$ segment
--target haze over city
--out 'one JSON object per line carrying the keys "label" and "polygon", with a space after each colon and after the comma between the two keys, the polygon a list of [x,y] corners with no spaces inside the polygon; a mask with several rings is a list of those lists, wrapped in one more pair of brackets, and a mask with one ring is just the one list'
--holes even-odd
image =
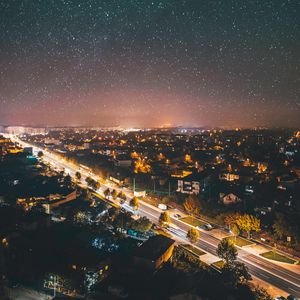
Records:
{"label": "haze over city", "polygon": [[0,34],[0,124],[7,125],[79,126],[118,125],[127,127],[138,126],[159,126],[163,125],[245,127],[265,126],[270,127],[296,127],[300,125],[299,110],[299,20],[299,1],[293,1],[142,1],[1,1],[0,6],[1,29]]}

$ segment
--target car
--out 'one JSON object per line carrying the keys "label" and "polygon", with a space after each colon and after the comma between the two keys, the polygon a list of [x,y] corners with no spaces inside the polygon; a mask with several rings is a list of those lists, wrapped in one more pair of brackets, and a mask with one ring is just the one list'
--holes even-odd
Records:
{"label": "car", "polygon": [[178,219],[182,217],[181,216],[180,214],[174,214],[174,218]]}
{"label": "car", "polygon": [[299,298],[293,295],[289,295],[287,298],[287,300],[299,300]]}
{"label": "car", "polygon": [[280,295],[278,295],[273,299],[276,300],[286,300],[286,298]]}
{"label": "car", "polygon": [[204,225],[204,229],[208,231],[212,230],[213,228],[214,227],[210,224],[208,223]]}
{"label": "car", "polygon": [[158,208],[162,210],[167,210],[168,209],[167,205],[160,203],[159,205],[158,203]]}

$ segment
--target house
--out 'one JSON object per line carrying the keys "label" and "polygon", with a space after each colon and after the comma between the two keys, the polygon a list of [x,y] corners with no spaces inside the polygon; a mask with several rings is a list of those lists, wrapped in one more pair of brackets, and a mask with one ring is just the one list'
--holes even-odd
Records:
{"label": "house", "polygon": [[186,176],[185,178],[179,179],[178,178],[177,185],[177,192],[188,194],[198,194],[205,189],[208,185],[211,177],[207,172],[204,171],[200,173],[196,173]]}
{"label": "house", "polygon": [[175,241],[163,235],[157,235],[152,237],[151,237],[137,249],[134,255],[134,264],[141,267],[146,268],[153,271],[160,268],[163,264],[169,260],[172,255],[174,247]]}
{"label": "house", "polygon": [[76,200],[77,196],[76,190],[74,190],[64,195],[58,194],[54,194],[49,195],[49,200],[44,204],[43,205],[45,208],[46,213],[50,214],[52,209],[59,206],[63,204],[71,201]]}
{"label": "house", "polygon": [[224,205],[228,205],[237,203],[238,202],[242,200],[235,194],[233,193],[220,193],[220,200]]}
{"label": "house", "polygon": [[18,198],[17,202],[17,206],[18,205],[22,206],[24,210],[28,210],[40,204],[45,208],[46,213],[50,214],[52,209],[70,201],[76,200],[77,197],[76,190],[68,190],[64,193],[51,194],[47,196],[42,196],[22,198]]}

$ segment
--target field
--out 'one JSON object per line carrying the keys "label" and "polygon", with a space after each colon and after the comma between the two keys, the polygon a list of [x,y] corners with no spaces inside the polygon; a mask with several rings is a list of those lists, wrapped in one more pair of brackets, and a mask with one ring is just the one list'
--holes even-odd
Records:
{"label": "field", "polygon": [[195,247],[191,245],[187,244],[183,245],[183,247],[184,248],[195,254],[196,256],[200,256],[206,254],[206,253]]}
{"label": "field", "polygon": [[222,269],[224,265],[224,263],[221,259],[220,261],[214,262],[212,265],[216,267],[218,269]]}
{"label": "field", "polygon": [[207,223],[200,220],[191,216],[187,216],[187,217],[180,218],[179,220],[186,223],[196,227],[198,226],[202,226],[206,224],[207,224]]}
{"label": "field", "polygon": [[275,261],[287,263],[291,264],[295,264],[297,261],[286,256],[280,254],[276,252],[270,251],[260,254],[262,256],[271,260],[275,260]]}
{"label": "field", "polygon": [[237,238],[230,236],[232,237],[227,237],[226,239],[230,240],[232,243],[239,247],[242,247],[252,245],[253,243],[245,239],[240,237],[235,237]]}

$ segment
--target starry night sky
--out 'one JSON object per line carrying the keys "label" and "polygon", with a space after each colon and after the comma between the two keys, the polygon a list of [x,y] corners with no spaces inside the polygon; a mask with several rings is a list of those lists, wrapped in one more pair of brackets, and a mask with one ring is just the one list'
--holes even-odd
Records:
{"label": "starry night sky", "polygon": [[68,0],[30,0],[24,1],[0,0],[0,124],[51,125],[110,125],[133,126],[158,126],[166,124],[189,126],[300,126],[300,29],[300,2],[291,0],[249,0],[245,1],[233,0],[212,1],[206,0],[152,0],[93,0],[74,1]]}

